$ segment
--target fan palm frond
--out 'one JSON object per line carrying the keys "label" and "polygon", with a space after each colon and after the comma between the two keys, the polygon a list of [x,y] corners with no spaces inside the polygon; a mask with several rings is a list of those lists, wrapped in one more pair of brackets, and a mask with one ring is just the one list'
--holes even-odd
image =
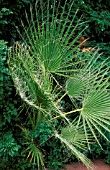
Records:
{"label": "fan palm frond", "polygon": [[[55,131],[55,136],[59,139],[60,139],[62,143],[64,143],[66,147],[68,147],[71,151],[76,157],[78,159],[83,162],[83,164],[87,166],[88,168],[92,169],[92,162],[83,154],[73,145],[71,144],[70,139],[69,141],[67,136],[66,135],[67,139],[63,137],[56,132]],[[74,144],[73,140],[72,141]]]}
{"label": "fan palm frond", "polygon": [[[73,122],[72,124],[63,128],[62,129],[61,134],[62,138],[63,138],[65,139],[76,147],[81,149],[85,149],[87,148],[86,144],[87,146],[87,142],[84,130],[82,126],[78,127],[80,126],[76,126]],[[92,136],[87,135],[89,136],[88,142],[91,143],[93,142]]]}
{"label": "fan palm frond", "polygon": [[[63,72],[61,71],[66,72],[68,68],[73,66],[76,63],[70,62],[73,60],[72,59],[76,58],[78,54],[74,53],[79,47],[79,45],[75,45],[75,44],[77,40],[81,35],[83,31],[80,32],[76,37],[72,38],[81,23],[80,22],[80,18],[78,21],[75,27],[74,24],[73,25],[77,12],[73,17],[72,15],[72,20],[70,20],[72,5],[73,7],[73,3],[72,1],[71,6],[68,13],[67,13],[65,8],[67,4],[67,0],[65,3],[64,7],[63,7],[61,12],[59,12],[59,6],[57,6],[55,0],[53,4],[48,0],[47,5],[46,3],[47,8],[43,8],[45,3],[42,1],[40,1],[40,9],[38,9],[36,4],[36,22],[35,19],[35,14],[34,16],[32,7],[30,8],[31,14],[31,22],[27,15],[28,30],[26,28],[23,22],[22,21],[22,26],[26,37],[25,39],[22,37],[25,44],[27,45],[27,41],[30,48],[30,53],[32,54],[34,62],[38,63],[39,67],[43,65],[48,72],[58,74],[56,73]],[[41,18],[37,17],[41,15]]]}
{"label": "fan palm frond", "polygon": [[81,98],[82,108],[80,112],[82,119],[82,123],[85,130],[85,134],[87,135],[86,129],[90,129],[94,137],[97,141],[99,143],[96,133],[98,132],[104,137],[107,139],[103,132],[103,129],[108,130],[106,131],[110,132],[110,94],[108,91],[109,86],[110,88],[110,83],[109,78],[110,80],[109,74],[110,68],[108,67],[107,69],[106,65],[109,61],[108,59],[102,63],[101,63],[97,65],[97,63],[99,59],[99,55],[95,55],[98,53],[95,53],[95,54],[91,60],[79,71],[79,73],[73,75],[67,82],[66,90],[70,98],[80,97]]}
{"label": "fan palm frond", "polygon": [[43,155],[39,147],[39,144],[38,146],[32,137],[27,129],[22,126],[19,126],[18,124],[18,126],[22,131],[24,133],[24,137],[26,141],[24,144],[28,147],[23,151],[23,153],[26,152],[27,154],[27,159],[30,158],[30,162],[32,162],[34,164],[38,163],[37,164],[38,170],[40,170],[40,166],[41,167],[44,169],[45,169]]}
{"label": "fan palm frond", "polygon": [[81,112],[82,119],[83,121],[84,127],[87,128],[89,127],[93,135],[99,144],[99,142],[97,138],[96,132],[98,131],[101,135],[107,139],[107,138],[104,134],[103,129],[104,129],[109,132],[110,132],[110,94],[105,91],[99,91],[96,90],[92,91],[91,93],[91,91],[87,94],[85,100],[84,98],[83,106],[83,110]]}
{"label": "fan palm frond", "polygon": [[[38,70],[38,68],[37,68],[39,66],[35,65],[32,56],[31,57],[27,49],[24,48],[20,43],[16,43],[11,49],[9,53],[9,66],[15,85],[22,99],[28,103],[30,106],[34,106],[36,108],[41,110],[41,108],[44,108],[48,105],[49,99],[48,97],[50,97],[51,92],[51,81],[49,79],[48,75],[44,73],[46,71],[42,69],[42,71],[40,69]],[[44,79],[44,76],[45,76],[45,79]],[[42,74],[44,73],[45,75]],[[41,80],[43,79],[44,81]],[[44,91],[46,92],[44,93]],[[43,76],[43,78],[42,77]],[[43,111],[43,109],[42,110]]]}
{"label": "fan palm frond", "polygon": [[33,143],[32,144],[26,143],[29,144],[27,149],[25,150],[28,151],[27,159],[28,158],[30,158],[30,162],[33,162],[34,164],[37,163],[38,170],[40,170],[40,166],[41,167],[44,169],[45,169],[43,157],[42,153],[38,147]]}

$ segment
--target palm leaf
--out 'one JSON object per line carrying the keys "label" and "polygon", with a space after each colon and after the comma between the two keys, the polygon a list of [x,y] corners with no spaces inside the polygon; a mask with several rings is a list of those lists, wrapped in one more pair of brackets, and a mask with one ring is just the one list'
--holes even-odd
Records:
{"label": "palm leaf", "polygon": [[[76,126],[73,122],[72,125],[67,126],[63,128],[62,129],[61,134],[62,138],[66,139],[66,140],[72,144],[77,148],[83,149],[87,149],[86,146],[87,142],[84,130],[82,126],[78,127],[80,126]],[[87,135],[89,136],[88,142],[91,143],[92,141],[92,136]],[[88,133],[89,135],[89,132]]]}
{"label": "palm leaf", "polygon": [[[59,11],[59,6],[56,6],[55,0],[53,4],[54,9],[52,11],[51,8],[50,8],[52,4],[51,4],[49,0],[48,0],[47,4],[47,8],[43,8],[43,6],[45,6],[41,0],[40,3],[40,10],[36,8],[36,20],[35,22],[35,17],[32,11],[33,11],[32,7],[30,8],[31,14],[31,22],[27,15],[28,30],[25,26],[23,22],[22,21],[22,26],[24,30],[26,37],[25,39],[23,38],[24,43],[27,44],[28,41],[29,43],[30,48],[30,52],[34,58],[34,62],[39,63],[39,67],[40,66],[44,65],[45,69],[52,73],[56,73],[62,70],[66,72],[68,67],[70,67],[71,66],[67,64],[70,62],[71,64],[72,59],[77,57],[79,55],[74,54],[74,52],[80,47],[78,46],[74,46],[77,40],[81,35],[83,31],[79,33],[77,37],[75,37],[70,44],[70,40],[79,25],[80,21],[81,20],[79,20],[74,28],[73,27],[74,20],[77,13],[72,18],[72,22],[69,18],[73,4],[74,3],[72,3],[68,13],[67,13],[65,8],[67,4],[67,1],[66,1],[61,13],[61,14],[56,13]],[[38,16],[41,16],[41,19],[38,18]],[[70,65],[72,66],[76,63],[72,64]]]}
{"label": "palm leaf", "polygon": [[45,170],[43,155],[40,149],[39,148],[39,147],[35,142],[27,129],[21,126],[19,126],[24,134],[24,136],[26,140],[26,142],[24,144],[28,147],[22,152],[25,153],[23,152],[28,152],[27,159],[30,158],[30,162],[33,162],[34,164],[37,163],[37,166],[39,170],[42,165],[43,170],[44,168]]}
{"label": "palm leaf", "polygon": [[67,139],[63,137],[56,132],[55,131],[55,136],[59,139],[60,139],[62,143],[64,143],[66,147],[68,147],[71,151],[76,157],[78,159],[83,162],[83,164],[87,166],[88,168],[92,169],[92,162],[83,154],[77,149],[76,148],[74,145],[73,146],[69,140],[68,142],[68,136]]}
{"label": "palm leaf", "polygon": [[110,94],[105,91],[98,91],[98,94],[96,90],[93,91],[95,92],[91,92],[86,95],[86,99],[84,99],[83,106],[83,110],[81,112],[82,119],[86,119],[85,120],[87,124],[87,126],[89,126],[92,131],[94,137],[95,137],[96,139],[95,134],[94,128],[102,135],[107,139],[103,132],[104,131],[100,129],[104,129],[108,131],[109,133],[110,131]]}
{"label": "palm leaf", "polygon": [[41,152],[38,147],[35,146],[35,144],[30,144],[27,149],[29,150],[29,152],[27,156],[28,159],[30,156],[30,162],[33,162],[35,164],[37,161],[37,166],[39,170],[41,165],[44,169],[44,163],[43,156]]}
{"label": "palm leaf", "polygon": [[82,104],[82,109],[81,113],[82,119],[85,125],[86,126],[90,128],[93,135],[98,142],[97,135],[97,131],[98,132],[104,137],[107,139],[103,132],[103,129],[108,130],[106,131],[110,132],[110,94],[107,89],[108,89],[110,84],[109,81],[109,70],[110,68],[106,68],[105,70],[105,63],[107,62],[103,62],[102,64],[101,62],[101,66],[95,66],[95,68],[89,67],[90,68],[89,71],[90,77],[88,83],[89,86],[85,86],[86,88]]}
{"label": "palm leaf", "polygon": [[83,93],[83,92],[86,85],[86,83],[83,76],[83,78],[79,75],[77,74],[67,80],[66,86],[66,90],[67,94],[71,97],[78,97],[84,94]]}
{"label": "palm leaf", "polygon": [[[36,110],[36,115],[39,109],[42,118],[44,112],[45,113],[47,114],[47,110],[49,109],[51,101],[51,81],[47,74],[45,74],[45,70],[41,70],[37,68],[39,67],[34,63],[32,56],[30,56],[28,49],[25,48],[27,47],[23,47],[22,44],[18,43],[16,43],[11,49],[9,53],[9,66],[14,83],[17,90],[21,98],[31,107],[35,108]],[[41,80],[43,79],[44,81]]]}
{"label": "palm leaf", "polygon": [[[82,121],[79,117],[80,124],[82,122],[83,126],[86,136],[87,141],[88,141],[88,137],[87,130],[89,128],[92,134],[99,144],[100,145],[97,135],[97,133],[101,134],[103,137],[107,139],[107,138],[104,133],[104,129],[109,132],[110,132],[110,94],[108,90],[110,86],[110,79],[109,75],[110,67],[107,68],[106,65],[109,61],[109,59],[107,59],[101,63],[97,62],[100,60],[100,56],[97,52],[97,51],[92,54],[92,57],[89,61],[85,62],[84,66],[77,72],[72,75],[67,81],[66,86],[66,92],[69,96],[74,105],[74,98],[80,99],[81,104],[82,102],[82,107],[79,115],[82,117]],[[67,113],[65,113],[65,115],[69,114],[74,113],[74,110]],[[77,108],[76,111],[78,110]]]}

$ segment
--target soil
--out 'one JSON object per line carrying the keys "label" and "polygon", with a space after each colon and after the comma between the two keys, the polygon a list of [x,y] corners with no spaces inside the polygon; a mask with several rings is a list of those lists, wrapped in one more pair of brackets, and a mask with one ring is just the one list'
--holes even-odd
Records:
{"label": "soil", "polygon": [[[110,170],[110,165],[109,165],[105,163],[104,162],[103,160],[99,159],[93,162],[93,170]],[[78,163],[74,163],[72,164],[66,165],[66,170],[89,170],[81,163],[80,163],[76,162]],[[65,169],[60,169],[63,170]]]}

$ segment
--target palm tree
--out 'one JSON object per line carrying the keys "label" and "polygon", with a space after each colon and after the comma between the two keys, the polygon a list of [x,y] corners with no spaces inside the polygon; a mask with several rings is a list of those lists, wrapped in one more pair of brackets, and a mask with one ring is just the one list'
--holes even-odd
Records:
{"label": "palm tree", "polygon": [[[35,128],[36,124],[42,121],[51,122],[54,120],[59,118],[65,122],[60,135],[53,125],[53,136],[58,139],[67,146],[75,156],[83,162],[86,166],[91,168],[91,161],[79,151],[80,147],[82,149],[90,148],[90,144],[95,139],[101,147],[98,137],[98,133],[108,140],[103,131],[104,129],[110,133],[110,94],[108,89],[110,88],[109,75],[110,67],[106,68],[106,63],[108,63],[109,59],[99,64],[100,56],[97,50],[90,53],[86,53],[87,57],[80,61],[79,57],[82,52],[80,50],[80,44],[77,46],[76,41],[81,37],[83,30],[78,33],[78,29],[81,24],[81,19],[78,20],[76,25],[74,25],[75,17],[77,15],[78,9],[73,17],[72,12],[73,3],[72,1],[68,11],[67,10],[68,1],[66,0],[63,7],[55,0],[51,2],[50,0],[45,3],[41,0],[36,2],[35,7],[35,11],[31,5],[30,7],[31,20],[29,19],[28,14],[26,16],[28,27],[23,22],[21,22],[25,35],[23,37],[19,30],[19,32],[23,42],[17,42],[10,48],[9,55],[9,66],[14,83],[17,90],[23,101],[25,101],[31,109],[33,113],[32,123],[32,127]],[[27,137],[27,143],[29,152],[27,157],[31,156],[31,160],[38,163],[38,168],[40,168],[40,163],[44,168],[43,157],[38,145],[32,142],[27,130],[23,127],[21,127]],[[68,96],[73,104],[74,110],[65,112],[61,107],[61,102],[65,96]],[[77,116],[72,121],[68,118],[70,114],[74,114]],[[59,78],[65,78],[64,85],[60,85]],[[59,93],[63,95],[59,97]]]}

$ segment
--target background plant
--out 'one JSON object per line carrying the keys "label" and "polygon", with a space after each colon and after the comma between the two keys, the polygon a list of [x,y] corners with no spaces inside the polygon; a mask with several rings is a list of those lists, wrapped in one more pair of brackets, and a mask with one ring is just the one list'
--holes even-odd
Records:
{"label": "background plant", "polygon": [[[110,96],[108,91],[109,87],[109,77],[107,77],[109,71],[109,67],[105,69],[105,63],[110,62],[107,60],[97,66],[96,62],[101,59],[97,51],[92,53],[90,59],[80,60],[76,60],[81,53],[75,49],[79,49],[79,45],[75,46],[75,41],[82,35],[82,31],[74,38],[72,38],[77,27],[80,25],[78,20],[77,24],[73,27],[74,18],[70,20],[73,3],[72,2],[68,13],[65,12],[66,6],[66,1],[62,10],[62,14],[58,13],[60,6],[56,7],[55,0],[53,5],[49,0],[46,9],[48,13],[45,12],[45,7],[43,3],[39,1],[41,8],[41,19],[37,18],[37,22],[34,22],[34,16],[31,8],[30,7],[31,19],[26,15],[29,26],[29,30],[28,31],[22,21],[22,24],[26,38],[23,38],[24,45],[18,42],[10,49],[9,56],[9,67],[11,71],[12,77],[19,94],[23,100],[27,103],[31,110],[31,114],[29,113],[32,129],[35,131],[36,124],[47,121],[51,122],[56,119],[62,118],[63,124],[60,135],[58,129],[54,124],[52,127],[53,136],[57,138],[69,148],[74,155],[83,162],[86,166],[90,166],[90,161],[78,149],[86,149],[86,142],[89,148],[93,137],[101,147],[100,143],[98,133],[104,137],[107,141],[107,138],[103,131],[103,129],[109,132],[109,120],[110,100]],[[40,165],[44,168],[43,158],[41,144],[39,141],[35,142],[34,137],[31,136],[29,131],[26,128],[22,127],[21,128],[24,133],[27,140],[26,145],[28,145],[26,151],[29,150],[27,158],[31,156],[31,161],[37,162],[38,170]],[[66,94],[68,96],[73,104],[74,109],[70,111],[63,112],[60,106],[60,102]],[[62,87],[54,75],[62,76],[65,77],[66,85]],[[67,115],[79,112],[75,119],[70,121]],[[61,88],[60,93],[65,89],[65,93],[58,99],[58,89]],[[74,105],[74,101],[80,101],[81,106]],[[54,88],[52,84],[54,80],[56,84]],[[36,10],[36,16],[38,16],[38,10]],[[45,142],[45,137],[43,136],[44,143]],[[35,28],[37,23],[37,29]],[[49,139],[52,136],[48,136]],[[53,8],[51,9],[51,4]]]}
{"label": "background plant", "polygon": [[[20,145],[22,145],[22,149],[20,150],[25,150],[28,145],[25,144],[26,140],[24,138],[24,133],[22,133],[20,128],[16,127],[16,124],[23,124],[23,125],[29,132],[35,129],[36,120],[41,120],[37,118],[34,119],[34,112],[36,112],[36,109],[32,109],[32,106],[29,110],[29,107],[23,103],[23,108],[25,107],[26,108],[22,110],[20,115],[15,118],[16,117],[10,114],[14,113],[12,108],[17,106],[17,108],[22,104],[18,102],[19,101],[20,101],[17,95],[17,101],[15,99],[15,103],[13,107],[8,107],[8,105],[13,105],[13,98],[15,98],[15,92],[13,86],[13,84],[9,75],[4,76],[6,74],[2,74],[3,76],[1,77],[3,77],[10,80],[10,87],[12,88],[7,88],[8,81],[4,82],[4,86],[2,80],[1,91],[6,87],[7,91],[3,90],[2,97],[7,96],[8,97],[3,100],[1,100],[1,105],[3,109],[3,113],[2,124],[4,124],[4,126],[2,126],[3,132],[3,134],[8,131],[9,131],[9,127],[14,136],[13,137],[15,138]],[[107,18],[107,27],[105,22],[104,24],[104,31],[102,31],[100,26],[97,26],[100,28],[98,34],[100,34],[97,39],[97,33],[95,34],[97,28],[95,25],[94,30],[93,32],[93,27],[90,25],[94,25],[94,21],[98,24],[103,24],[97,23],[98,19],[98,18],[94,19],[95,16],[91,15],[92,11],[96,11],[97,15],[100,21],[100,12],[97,11],[102,11],[102,7],[107,10],[108,8],[109,3],[104,2],[104,4],[102,5],[103,2],[97,3],[96,4],[87,2],[83,3],[81,1],[74,3],[73,6],[71,10],[71,14],[70,18],[71,18],[76,10],[76,6],[80,8],[79,13],[80,14],[77,14],[75,22],[79,16],[83,13],[83,21],[88,20],[89,20],[89,23],[82,25],[84,27],[89,24],[89,28],[84,31],[83,34],[84,36],[89,37],[92,42],[93,47],[96,43],[96,41],[100,43],[96,45],[102,47],[101,48],[103,52],[104,50],[104,54],[97,60],[96,65],[100,65],[108,56],[109,52],[109,45],[106,41],[106,37],[109,37],[109,23],[108,25],[109,20]],[[3,8],[5,7],[6,8],[13,12],[13,14],[9,14],[5,15],[7,13],[2,14],[2,19],[8,21],[7,25],[4,26],[2,23],[1,30],[2,34],[1,38],[3,38],[8,41],[8,45],[15,43],[13,42],[20,39],[20,37],[14,27],[15,26],[19,26],[20,29],[23,30],[21,27],[21,23],[19,19],[20,15],[23,20],[24,25],[28,25],[28,24],[25,17],[24,9],[26,9],[28,14],[29,14],[29,3],[23,2],[21,0],[20,4],[17,0],[13,5],[8,1],[3,1],[5,2],[0,2]],[[7,164],[8,166],[9,164],[12,169],[12,165],[10,165],[10,162],[16,162],[14,163],[13,164],[13,169],[21,167],[23,169],[38,166],[31,163],[24,159],[27,157],[27,153],[22,154],[19,152],[20,155],[16,158],[16,156],[13,157]],[[77,106],[75,103],[73,105],[73,100],[72,98],[72,102],[67,95],[61,100],[60,104],[61,110],[65,111],[63,112],[69,111]],[[53,137],[48,141],[43,143],[44,145],[44,149],[48,147],[48,152],[52,153],[51,147],[48,146],[55,145],[58,149],[61,144],[60,142],[55,142],[54,138]],[[98,151],[99,155],[100,155],[106,151],[107,158],[106,156],[106,161],[109,162],[109,142],[103,142],[100,139],[100,143],[103,144],[105,143],[105,146],[101,146],[106,150],[104,152],[100,150],[100,149],[96,143],[96,146],[100,151]],[[66,80],[65,77],[61,77],[57,75],[53,75],[57,81],[57,82],[53,81],[55,85],[54,84],[54,88],[58,81],[61,87],[62,86]],[[57,167],[56,169],[61,166],[61,161],[59,162],[58,163],[57,154],[60,150],[55,149],[54,154],[57,160],[54,160],[53,167]],[[1,49],[3,49],[4,53],[5,63],[3,59],[2,61],[3,67],[7,70],[6,58],[7,52],[7,47],[3,48],[5,43],[0,43],[3,44]],[[91,158],[93,154],[94,159],[95,157],[95,150],[92,149],[90,154],[88,150],[86,150],[86,155],[87,155]],[[59,119],[58,122],[57,126],[59,125],[58,129],[61,129],[62,125],[64,126],[65,125],[65,121],[60,121],[63,119]],[[90,55],[83,53],[77,53],[80,60],[84,59],[83,58],[83,55],[89,57],[92,55],[88,54]],[[22,46],[28,50],[29,50],[30,43],[24,43]],[[53,157],[50,156],[46,162],[49,161],[46,165],[51,166],[53,166],[48,163],[53,161]],[[67,116],[71,120],[73,119],[77,116],[72,114]],[[63,5],[64,5],[64,1],[62,1],[59,6],[59,10],[60,12]],[[61,154],[59,159],[63,161],[65,159],[63,154]],[[57,98],[62,96],[63,93],[64,95],[64,91],[62,91],[58,94]],[[67,3],[68,7],[64,8],[66,10],[70,9],[70,3]],[[4,102],[8,100],[9,102],[7,106],[6,106]],[[105,63],[106,67],[109,67],[109,62]],[[41,18],[41,14],[39,10],[39,18]],[[10,94],[11,95],[7,95],[8,89]],[[37,7],[38,7],[38,9],[40,4],[38,2]],[[22,31],[21,33],[24,37],[24,30],[22,34]],[[23,49],[22,52],[25,53],[25,49]],[[70,151],[69,159],[71,160],[70,156],[71,152]],[[22,14],[22,17],[19,12],[19,10]],[[32,112],[32,115],[27,113]],[[47,153],[43,152],[44,156]],[[56,26],[58,24],[57,20],[56,22]],[[82,28],[80,24],[80,26],[80,31]],[[78,102],[79,107],[80,106],[80,102]],[[31,35],[30,31],[29,30],[29,35]],[[8,111],[6,111],[6,108],[8,108]],[[33,138],[32,134],[30,138]],[[32,116],[33,114],[33,118],[29,117]],[[51,144],[47,143],[50,141]],[[34,123],[33,122],[32,124],[33,120],[35,120]],[[37,140],[38,142],[39,138],[39,136]],[[30,17],[29,15],[29,19],[30,21]],[[31,52],[33,53],[33,49]],[[16,109],[14,109],[15,111],[16,113]],[[78,33],[77,29],[76,32]],[[40,80],[42,77],[41,75]],[[57,3],[56,6],[58,5]],[[12,19],[15,18],[14,20]],[[27,26],[26,29],[28,28]],[[94,39],[94,44],[93,42]],[[8,124],[7,122],[8,119]],[[56,146],[59,145],[58,147]],[[74,161],[74,156],[73,159]]]}

